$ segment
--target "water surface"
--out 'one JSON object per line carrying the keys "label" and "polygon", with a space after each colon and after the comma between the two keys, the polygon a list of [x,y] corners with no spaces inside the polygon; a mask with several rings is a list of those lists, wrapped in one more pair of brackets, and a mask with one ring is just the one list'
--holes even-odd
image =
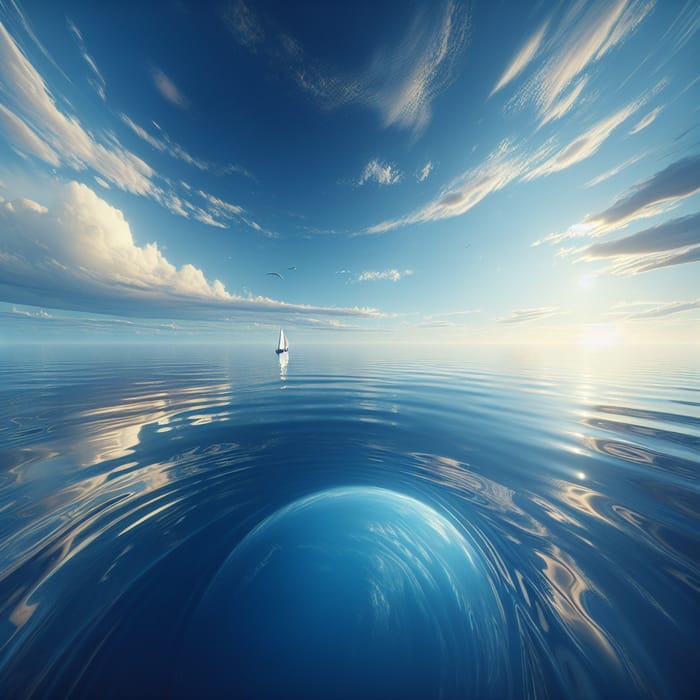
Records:
{"label": "water surface", "polygon": [[4,697],[96,697],[213,695],[275,697],[692,697],[699,685],[700,362],[694,352],[550,352],[483,349],[294,347],[285,365],[270,350],[253,347],[72,347],[0,349],[0,681]]}

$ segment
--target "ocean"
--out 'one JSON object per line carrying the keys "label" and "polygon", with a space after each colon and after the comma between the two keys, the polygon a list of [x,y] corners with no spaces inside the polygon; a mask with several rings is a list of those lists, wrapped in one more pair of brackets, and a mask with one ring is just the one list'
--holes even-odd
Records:
{"label": "ocean", "polygon": [[281,361],[269,347],[211,345],[0,347],[0,687],[4,698],[236,697],[293,698],[691,698],[700,686],[700,363],[697,350],[346,346],[297,344]]}

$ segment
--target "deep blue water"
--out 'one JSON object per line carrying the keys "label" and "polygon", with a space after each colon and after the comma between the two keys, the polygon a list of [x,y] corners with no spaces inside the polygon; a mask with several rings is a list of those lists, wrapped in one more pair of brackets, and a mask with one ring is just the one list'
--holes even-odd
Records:
{"label": "deep blue water", "polygon": [[269,348],[239,347],[0,348],[0,687],[3,698],[164,696],[411,698],[693,697],[700,686],[700,359],[695,352],[598,352],[357,348],[295,346],[285,367]]}

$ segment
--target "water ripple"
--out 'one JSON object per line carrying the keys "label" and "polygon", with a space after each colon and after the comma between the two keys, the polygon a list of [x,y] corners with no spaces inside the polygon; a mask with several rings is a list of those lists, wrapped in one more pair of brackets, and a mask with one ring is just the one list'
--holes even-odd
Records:
{"label": "water ripple", "polygon": [[[391,663],[402,661],[393,692],[406,697],[456,696],[466,688],[482,697],[691,697],[698,682],[694,650],[700,627],[700,493],[700,412],[692,397],[700,382],[697,366],[605,365],[599,368],[532,359],[349,353],[345,358],[319,350],[291,357],[284,367],[252,350],[130,350],[126,353],[0,353],[0,683],[8,697],[112,697],[179,694],[176,676],[201,679],[192,648],[212,649],[217,636],[196,626],[199,607],[232,554],[263,525],[314,494],[350,493],[347,510],[314,508],[283,530],[272,529],[245,556],[253,571],[294,571],[299,627],[279,627],[286,634],[324,634],[328,667],[362,657],[341,638],[351,628],[370,650],[372,635],[388,629],[389,639],[408,639],[419,630],[427,641],[417,658],[408,646],[386,647],[387,665],[361,693],[380,696]],[[440,528],[458,543],[465,542],[483,588],[480,607],[465,603],[467,572],[448,550],[435,549]],[[342,596],[319,583],[329,577],[328,561],[341,568],[353,560]],[[322,604],[337,612],[346,600],[373,614],[353,619],[319,614]],[[454,626],[463,616],[484,646],[473,646]],[[290,595],[291,588],[273,576],[265,584],[271,596]],[[294,534],[294,559],[283,559],[280,538]],[[282,622],[250,620],[247,637]],[[369,530],[355,517],[366,506],[374,514]],[[258,638],[258,651],[271,652],[272,634]],[[349,683],[332,691],[341,698],[360,686]],[[279,669],[297,654],[288,646]],[[298,561],[319,569],[312,579]],[[305,697],[315,696],[297,675]],[[250,667],[256,673],[262,657],[256,655]]]}

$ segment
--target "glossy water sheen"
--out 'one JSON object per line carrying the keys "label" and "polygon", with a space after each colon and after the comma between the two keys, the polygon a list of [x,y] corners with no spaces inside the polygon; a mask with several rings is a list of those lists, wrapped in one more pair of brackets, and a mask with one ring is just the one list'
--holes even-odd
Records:
{"label": "glossy water sheen", "polygon": [[0,684],[3,697],[121,697],[131,695],[305,697],[693,697],[698,686],[700,462],[700,378],[697,355],[545,354],[480,350],[295,348],[282,365],[271,348],[1,349],[0,354]]}

